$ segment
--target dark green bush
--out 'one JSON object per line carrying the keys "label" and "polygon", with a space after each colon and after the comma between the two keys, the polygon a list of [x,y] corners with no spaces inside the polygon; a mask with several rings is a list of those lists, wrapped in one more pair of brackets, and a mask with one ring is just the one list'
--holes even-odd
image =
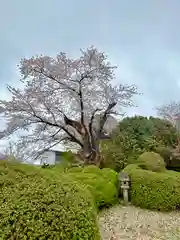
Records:
{"label": "dark green bush", "polygon": [[134,116],[125,118],[120,122],[118,126],[113,132],[110,140],[106,140],[101,142],[101,150],[104,157],[104,161],[101,167],[106,167],[111,168],[118,172],[122,170],[126,165],[131,163],[135,163],[140,154],[149,151],[157,152],[156,151],[157,148],[167,147],[172,149],[177,145],[178,141],[178,133],[175,127],[169,122],[165,120],[159,118],[139,116]]}
{"label": "dark green bush", "polygon": [[[110,169],[99,169],[98,167],[94,166],[89,166],[87,167],[81,168],[81,172],[77,172],[80,170],[77,168],[72,168],[71,171],[67,172],[67,176],[74,180],[75,180],[86,186],[91,193],[94,198],[95,201],[98,208],[106,207],[111,205],[117,202],[117,187],[118,177],[116,172]],[[72,171],[75,170],[74,172]]]}
{"label": "dark green bush", "polygon": [[164,160],[166,166],[168,166],[170,162],[172,155],[172,149],[167,147],[157,147],[155,150],[155,152],[159,154]]}
{"label": "dark green bush", "polygon": [[172,171],[168,171],[159,173],[154,172],[140,169],[140,167],[134,164],[135,165],[128,165],[123,171],[129,173],[131,180],[131,187],[130,194],[131,202],[135,205],[144,208],[157,210],[164,211],[174,210],[180,208],[180,174],[176,172]]}
{"label": "dark green bush", "polygon": [[150,170],[156,172],[162,172],[166,171],[164,160],[160,155],[154,152],[146,152],[142,154],[141,154],[138,159],[137,162],[139,166],[143,169]]}
{"label": "dark green bush", "polygon": [[[101,167],[104,168],[110,168],[118,172],[122,170],[126,164],[127,162],[127,154],[124,153],[125,149],[124,151],[123,147],[113,141],[114,138],[113,138],[110,140],[102,141],[101,144],[101,149],[103,158],[103,162],[101,163]],[[121,144],[122,145],[125,140],[124,139],[124,135],[123,137],[122,135]]]}
{"label": "dark green bush", "polygon": [[72,239],[77,240],[83,239],[99,240],[100,238],[96,220],[96,211],[93,199],[85,186],[80,183],[74,182],[70,175],[60,174],[57,178],[48,173],[53,170],[47,170],[26,165],[7,163],[0,161],[0,190],[1,194],[0,201],[0,239],[40,239],[51,239],[68,240]]}

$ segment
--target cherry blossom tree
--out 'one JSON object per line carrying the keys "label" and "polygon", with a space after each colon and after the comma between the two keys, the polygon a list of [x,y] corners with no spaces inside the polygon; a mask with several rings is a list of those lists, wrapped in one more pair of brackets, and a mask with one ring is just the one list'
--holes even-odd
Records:
{"label": "cherry blossom tree", "polygon": [[157,112],[158,115],[163,118],[173,123],[177,128],[177,130],[180,130],[180,102],[176,101],[171,101],[170,103],[162,105],[162,106],[156,108]]}
{"label": "cherry blossom tree", "polygon": [[172,101],[167,104],[165,104],[157,108],[157,114],[161,117],[169,121],[176,127],[177,131],[178,140],[176,148],[173,150],[173,154],[179,157],[180,159],[180,101]]}
{"label": "cherry blossom tree", "polygon": [[29,153],[31,152],[31,156],[38,153],[44,149],[50,148],[61,143],[66,143],[71,142],[79,146],[81,155],[87,164],[95,164],[99,165],[101,160],[100,155],[99,142],[102,136],[106,136],[116,127],[114,115],[123,113],[123,108],[133,106],[133,96],[138,94],[136,85],[115,84],[114,86],[112,82],[115,77],[114,71],[117,68],[109,63],[105,54],[100,52],[95,47],[91,47],[86,50],[80,50],[81,56],[75,60],[69,57],[64,53],[60,53],[55,58],[47,56],[36,56],[29,59],[22,59],[19,66],[20,72],[22,76],[21,81],[23,84],[23,89],[15,88],[11,86],[7,86],[12,95],[12,100],[0,100],[0,106],[7,122],[7,129],[1,134],[4,138],[18,131],[24,132],[19,140],[19,144],[23,143],[22,147],[28,149]]}

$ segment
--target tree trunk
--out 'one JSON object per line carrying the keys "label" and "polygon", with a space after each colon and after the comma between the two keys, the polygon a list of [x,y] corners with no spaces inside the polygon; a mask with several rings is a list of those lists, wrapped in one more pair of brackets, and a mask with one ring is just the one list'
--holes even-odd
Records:
{"label": "tree trunk", "polygon": [[64,119],[66,124],[71,126],[76,130],[78,134],[80,134],[82,140],[81,141],[81,149],[78,154],[81,159],[85,164],[90,165],[95,165],[100,166],[101,164],[102,159],[99,146],[99,132],[93,131],[92,126],[87,126],[83,123],[80,123],[74,120],[68,119],[65,115]]}
{"label": "tree trunk", "polygon": [[84,161],[85,165],[93,165],[100,166],[101,164],[102,159],[99,147],[99,141],[97,141],[92,144],[92,142],[89,142],[87,138],[85,142],[85,138],[84,141],[83,147],[79,152],[79,154],[82,160]]}

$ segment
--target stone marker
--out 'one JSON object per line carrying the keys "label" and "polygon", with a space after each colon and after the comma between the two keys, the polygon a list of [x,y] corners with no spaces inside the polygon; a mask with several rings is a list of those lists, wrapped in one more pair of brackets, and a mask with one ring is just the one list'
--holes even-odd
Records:
{"label": "stone marker", "polygon": [[119,177],[118,181],[119,180],[120,187],[122,191],[123,195],[124,203],[127,204],[128,204],[129,200],[128,196],[129,196],[130,180],[130,178],[128,174],[124,172],[120,172]]}

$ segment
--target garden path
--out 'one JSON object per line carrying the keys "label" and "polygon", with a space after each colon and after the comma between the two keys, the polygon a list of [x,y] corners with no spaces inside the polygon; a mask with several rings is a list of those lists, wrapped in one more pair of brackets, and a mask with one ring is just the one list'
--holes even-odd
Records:
{"label": "garden path", "polygon": [[99,215],[100,233],[101,231],[102,240],[180,240],[180,212],[164,213],[141,209],[133,206],[124,206],[118,205],[111,208],[103,210]]}

